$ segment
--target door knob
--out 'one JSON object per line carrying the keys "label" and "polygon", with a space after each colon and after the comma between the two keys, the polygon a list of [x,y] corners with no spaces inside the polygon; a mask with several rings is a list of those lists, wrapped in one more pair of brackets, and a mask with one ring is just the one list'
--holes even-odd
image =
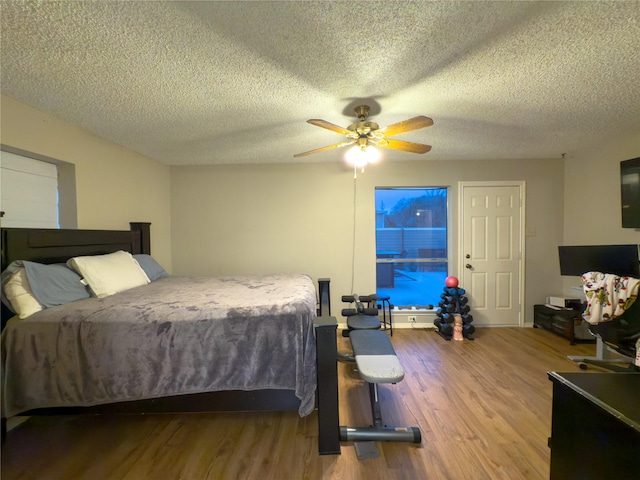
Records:
{"label": "door knob", "polygon": [[467,264],[466,263],[465,268],[470,269],[472,269],[472,265],[471,264]]}

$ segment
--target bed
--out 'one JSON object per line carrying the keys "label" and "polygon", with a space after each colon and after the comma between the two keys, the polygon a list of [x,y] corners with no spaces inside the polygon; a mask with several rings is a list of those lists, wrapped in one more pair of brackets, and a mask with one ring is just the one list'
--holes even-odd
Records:
{"label": "bed", "polygon": [[[318,407],[319,453],[337,453],[337,379],[335,375],[335,324],[318,311],[318,294],[310,277],[305,274],[219,277],[185,277],[162,275],[144,270],[150,282],[110,294],[101,295],[88,270],[79,271],[84,280],[90,279],[92,296],[42,310],[19,320],[3,304],[2,323],[3,420],[13,415],[283,410],[297,410],[300,416],[309,415]],[[2,229],[2,270],[25,261],[51,266],[73,259],[103,259],[121,255],[141,260],[150,257],[150,223],[133,222],[131,231]],[[320,292],[321,304],[328,305],[328,280],[322,279]]]}

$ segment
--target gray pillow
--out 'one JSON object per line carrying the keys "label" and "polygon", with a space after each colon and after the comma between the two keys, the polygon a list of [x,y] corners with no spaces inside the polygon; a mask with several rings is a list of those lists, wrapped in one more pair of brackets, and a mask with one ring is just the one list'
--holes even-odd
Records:
{"label": "gray pillow", "polygon": [[169,276],[167,272],[157,262],[154,258],[149,255],[145,254],[135,254],[133,256],[145,273],[151,282],[152,282],[161,278]]}
{"label": "gray pillow", "polygon": [[23,261],[30,287],[34,295],[37,299],[44,307],[48,308],[91,297],[89,292],[78,274],[63,264],[54,264],[48,265],[27,261]]}

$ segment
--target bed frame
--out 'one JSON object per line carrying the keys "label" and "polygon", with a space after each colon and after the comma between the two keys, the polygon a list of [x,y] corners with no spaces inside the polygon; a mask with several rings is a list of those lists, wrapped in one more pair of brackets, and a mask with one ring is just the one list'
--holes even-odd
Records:
{"label": "bed frame", "polygon": [[[150,254],[150,222],[132,222],[130,231],[8,228],[1,229],[1,267],[2,271],[14,260],[28,260],[43,263],[62,263],[74,256],[107,254],[120,250],[128,251],[134,254]],[[300,403],[293,390],[272,390],[228,391],[181,395],[154,399],[115,403],[86,407],[61,407],[31,410],[20,414],[25,416],[44,415],[121,414],[177,413],[251,411],[282,411],[297,410]],[[315,323],[317,351],[317,375],[318,445],[320,454],[340,454],[338,410],[336,319],[330,316],[329,279],[319,279],[319,302],[318,317]],[[2,304],[2,328],[13,314]],[[6,419],[2,416],[2,439],[6,434]]]}

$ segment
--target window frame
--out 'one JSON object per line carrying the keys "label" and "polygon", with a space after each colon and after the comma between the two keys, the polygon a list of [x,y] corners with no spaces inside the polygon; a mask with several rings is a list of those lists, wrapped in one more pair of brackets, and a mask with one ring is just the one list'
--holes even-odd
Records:
{"label": "window frame", "polygon": [[[376,230],[375,239],[376,263],[376,291],[378,295],[387,295],[391,297],[391,303],[398,308],[432,309],[439,301],[445,279],[452,270],[451,216],[450,212],[451,194],[451,188],[447,186],[384,187],[375,187],[374,195],[375,203],[375,226]],[[399,201],[397,198],[392,208],[383,210],[380,204],[379,192],[384,190],[413,191],[417,194],[405,198],[419,198],[426,195],[417,193],[429,190],[439,190],[444,192],[444,219],[440,216],[435,222],[444,222],[444,226],[418,226],[414,227],[402,226],[384,228],[384,212],[392,211]],[[380,229],[390,230],[396,228],[413,234],[419,238],[422,229],[444,230],[437,240],[429,240],[430,245],[422,248],[426,250],[436,250],[433,256],[420,257],[418,252],[413,255],[406,256],[404,248],[400,250],[384,250],[384,245],[380,246]],[[430,271],[433,264],[435,269],[432,273],[434,278],[429,281],[429,293],[421,298],[415,298],[411,301],[405,303],[406,293],[402,293],[398,290],[394,301],[395,277],[402,274],[402,270],[408,267],[408,275],[415,277]],[[380,279],[381,272],[386,270],[386,283]],[[389,283],[389,275],[393,275],[394,281]],[[402,265],[403,269],[396,269],[396,265]],[[405,248],[405,240],[403,236],[402,245]],[[402,198],[400,192],[398,192],[398,197]],[[440,247],[442,240],[444,248]],[[410,200],[408,206],[411,211]],[[439,252],[445,255],[438,256]],[[412,245],[416,242],[410,240]],[[439,264],[444,264],[438,269]]]}

